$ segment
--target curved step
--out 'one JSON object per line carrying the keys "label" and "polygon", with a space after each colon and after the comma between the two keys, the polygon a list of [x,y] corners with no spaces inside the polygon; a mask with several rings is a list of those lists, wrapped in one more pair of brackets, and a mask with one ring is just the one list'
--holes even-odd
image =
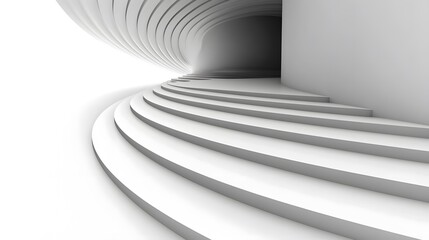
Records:
{"label": "curved step", "polygon": [[353,130],[388,134],[415,137],[429,138],[429,126],[380,118],[370,117],[364,117],[314,112],[303,111],[284,109],[262,106],[258,106],[240,103],[227,102],[183,95],[164,91],[161,96],[169,100],[193,106],[221,111],[269,119],[292,122],[320,126]]}
{"label": "curved step", "polygon": [[[416,161],[429,162],[429,139],[407,137],[365,132],[315,126],[303,124],[275,121],[235,114],[231,114],[210,110],[206,110],[207,115],[203,114],[208,120],[210,124],[216,123],[218,125],[243,131],[249,131],[271,137],[275,137],[296,142],[337,149],[381,156]],[[181,102],[184,98],[186,101],[188,97],[166,91],[158,87],[153,90],[156,95],[169,100]],[[193,108],[198,112],[193,115],[199,116],[198,111],[204,111],[204,109],[198,108]],[[178,109],[188,107],[182,104]]]}
{"label": "curved step", "polygon": [[186,76],[181,76],[183,77],[179,77],[176,79],[183,80],[210,80],[210,78],[202,77]]}
{"label": "curved step", "polygon": [[232,79],[243,78],[268,78],[266,77],[275,78],[279,78],[281,74],[280,71],[276,70],[255,70],[245,69],[239,70],[241,69],[235,69],[237,70],[223,71],[212,71],[208,72],[198,73],[187,74],[186,76],[198,76],[215,78],[219,79],[226,78]]}
{"label": "curved step", "polygon": [[283,99],[303,101],[320,102],[329,102],[329,97],[308,93],[285,87],[285,86],[281,84],[279,78],[257,78],[253,79],[246,78],[242,79],[218,79],[194,82],[191,84],[185,82],[181,83],[167,83],[176,87],[191,89],[203,91],[223,93],[259,97],[263,97]]}
{"label": "curved step", "polygon": [[[416,201],[373,192],[324,181],[245,161],[241,159],[225,155],[185,142],[181,142],[165,133],[154,131],[137,119],[130,121],[133,117],[128,109],[124,109],[123,115],[116,118],[118,126],[123,132],[127,139],[140,149],[145,149],[158,156],[157,161],[174,171],[200,184],[243,202],[277,214],[281,216],[345,236],[357,239],[373,239],[377,237],[385,239],[410,239],[420,237],[429,219],[425,213],[429,210],[429,204]],[[139,106],[147,118],[154,118],[158,110]],[[136,100],[140,102],[140,95],[132,100],[131,104],[134,110]],[[156,139],[165,145],[161,146],[151,139]],[[178,126],[177,121],[172,121],[173,126]],[[174,119],[165,119],[169,121]]]}
{"label": "curved step", "polygon": [[[342,239],[341,237],[276,216],[236,201],[198,185],[166,169],[139,152],[121,136],[113,121],[113,106],[102,114],[95,123],[93,130],[93,142],[94,148],[99,157],[101,163],[109,175],[127,195],[145,210],[149,212],[156,218],[186,239],[282,239],[286,236],[296,239]],[[131,115],[128,99],[121,103],[115,111],[116,119],[120,118],[123,111],[127,111]],[[127,116],[122,119],[122,123],[134,120]]]}
{"label": "curved step", "polygon": [[172,82],[188,82],[192,80],[178,79],[173,79],[169,81]]}
{"label": "curved step", "polygon": [[238,95],[222,93],[208,92],[176,87],[164,83],[161,85],[163,89],[175,93],[195,97],[230,102],[239,103],[262,106],[281,108],[305,111],[339,114],[361,116],[371,116],[372,114],[371,110],[367,109],[337,104],[321,102],[316,102],[302,101],[279,99],[256,97]]}
{"label": "curved step", "polygon": [[[355,153],[313,146],[236,131],[209,125],[175,116],[148,106],[142,99],[141,94],[131,100],[131,107],[134,113],[142,120],[154,126],[175,136],[205,147],[259,163],[270,166],[326,180],[390,194],[429,202],[429,175],[429,165],[422,163]],[[151,96],[151,92],[145,92],[144,97]]]}
{"label": "curved step", "polygon": [[[92,142],[93,148],[99,162],[103,169],[112,181],[133,201],[142,209],[153,217],[153,224],[163,224],[164,229],[159,229],[155,235],[159,238],[166,239],[177,240],[182,238],[171,230],[177,227],[176,232],[179,232],[181,227],[178,227],[176,223],[172,219],[160,212],[148,203],[142,200],[137,196],[138,192],[133,192],[127,187],[132,187],[134,186],[129,184],[129,180],[134,181],[132,178],[126,176],[122,173],[123,169],[127,171],[127,164],[138,158],[140,161],[141,153],[138,153],[127,144],[116,129],[113,120],[113,112],[121,101],[112,105],[101,113],[95,122],[92,131]],[[121,148],[124,152],[124,165],[118,164],[117,159],[121,159],[120,152]],[[180,234],[183,236],[191,236],[191,234]],[[149,224],[144,227],[150,227]],[[133,173],[133,170],[128,173]],[[128,186],[123,184],[128,184]]]}

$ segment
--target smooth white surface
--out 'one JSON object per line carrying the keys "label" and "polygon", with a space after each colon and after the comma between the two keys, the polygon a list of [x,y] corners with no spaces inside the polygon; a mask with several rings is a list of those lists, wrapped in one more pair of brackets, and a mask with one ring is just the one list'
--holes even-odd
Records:
{"label": "smooth white surface", "polygon": [[289,86],[301,90],[329,96],[333,102],[352,105],[372,109],[375,116],[425,124],[429,124],[429,93],[429,1],[425,0],[303,0],[283,0],[283,11],[282,81]]}
{"label": "smooth white surface", "polygon": [[[139,121],[130,112],[121,113],[119,109],[115,117],[120,128],[133,139],[137,141],[152,141],[148,139],[158,139],[166,146],[174,146],[180,151],[167,147],[161,153],[159,144],[152,144],[148,148],[167,159],[173,159],[187,163],[178,163],[192,170],[203,175],[253,193],[326,215],[397,233],[419,236],[420,231],[425,228],[426,214],[429,204],[372,192],[306,177],[263,166],[228,156],[220,156],[199,147],[192,148],[192,144],[184,144],[176,139],[164,139],[167,134],[159,134],[165,137],[160,137],[148,130],[139,129]],[[135,111],[164,126],[172,127],[177,131],[186,133],[215,142],[222,142],[226,145],[237,147],[237,149],[252,149],[252,151],[280,157],[292,152],[285,149],[296,149],[296,156],[300,153],[307,153],[306,160],[313,160],[323,162],[322,153],[318,153],[310,146],[302,146],[306,149],[300,149],[298,145],[290,147],[287,142],[225,129],[179,118],[155,109],[144,103],[140,94],[131,101],[131,106]],[[340,158],[335,165],[339,165],[338,161],[349,162],[349,167],[353,165],[351,158]],[[363,164],[369,167],[381,167],[368,161]],[[337,202],[340,195],[342,199],[341,205]],[[317,191],[324,194],[315,194]],[[129,119],[127,123],[124,119]]]}
{"label": "smooth white surface", "polygon": [[[299,142],[357,152],[370,153],[375,155],[427,162],[429,158],[429,140],[427,139],[372,133],[339,129],[308,125],[306,124],[282,122],[281,126],[272,123],[264,123],[264,119],[258,121],[267,128],[277,128],[277,130],[287,132],[282,138]],[[156,95],[166,99],[193,103],[200,102],[208,104],[213,103],[232,107],[227,105],[235,103],[225,103],[215,100],[209,100],[186,96],[166,91],[157,86],[153,91]],[[258,106],[256,108],[261,108],[268,112],[276,111],[277,108]],[[252,109],[254,106],[246,104],[234,104],[239,110],[241,106]],[[400,154],[399,152],[391,153],[383,147],[394,149],[398,151],[406,150]],[[304,138],[304,135],[311,136],[311,140],[307,141],[303,139],[298,140],[298,135]],[[244,124],[255,124],[255,122],[248,120],[240,120]],[[316,137],[322,142],[316,143],[312,137]],[[294,137],[286,135],[289,134],[299,134]],[[213,117],[217,118],[215,113]],[[380,148],[379,151],[375,149]]]}
{"label": "smooth white surface", "polygon": [[257,78],[251,79],[246,78],[242,79],[216,79],[216,81],[198,81],[188,82],[168,83],[174,86],[186,88],[227,93],[232,93],[241,95],[258,96],[286,99],[327,102],[329,101],[329,97],[317,95],[289,88],[281,84],[280,78]]}
{"label": "smooth white surface", "polygon": [[[113,175],[135,194],[146,202],[190,229],[210,239],[284,239],[285,235],[300,239],[343,239],[341,237],[264,212],[226,197],[188,180],[158,164],[138,151],[123,138],[112,121],[114,107],[106,110],[96,121],[92,136],[95,149],[99,155],[101,160]],[[166,135],[145,124],[142,128],[132,128],[136,124],[142,124],[131,112],[128,98],[119,104],[114,113],[116,124],[120,125],[123,131],[131,130],[133,136],[147,136],[146,141],[155,143],[149,139],[156,139],[163,143],[163,138],[158,138],[159,134]],[[167,135],[170,140],[162,144],[156,143],[152,145],[155,149],[149,148],[156,153],[161,149],[168,154],[174,154],[181,157],[187,157],[179,148],[175,149],[175,138]]]}
{"label": "smooth white surface", "polygon": [[[342,166],[349,172],[358,172],[384,178],[385,179],[393,178],[399,182],[414,182],[418,185],[425,185],[429,186],[429,177],[427,174],[429,170],[428,164],[396,159],[389,159],[371,156],[367,155],[351,154],[335,151],[338,161],[331,157],[325,158],[329,161],[333,161],[331,167],[338,169]],[[164,110],[169,108],[177,112],[191,114],[194,116],[200,116],[200,118],[192,118],[189,114],[186,118],[191,120],[195,119],[199,122],[205,123],[210,125],[208,119],[226,123],[235,123],[236,125],[230,125],[230,129],[245,132],[237,126],[247,125],[250,128],[259,128],[259,131],[254,132],[262,136],[261,129],[276,129],[278,132],[299,129],[297,125],[288,126],[287,122],[265,119],[242,115],[229,113],[190,106],[163,99],[151,93],[146,93],[143,100],[139,93],[131,105],[135,111],[145,101],[155,105],[152,106],[162,106]],[[317,164],[322,164],[323,155],[318,152],[316,160]],[[389,141],[388,137],[397,137],[392,135],[385,135],[385,139]],[[408,139],[427,141],[427,139],[409,138]],[[310,146],[308,151],[300,151],[306,153],[312,150]],[[353,131],[357,135],[363,132]],[[381,173],[377,168],[385,169]],[[173,125],[179,125],[175,120]],[[312,133],[317,136],[317,130]],[[209,131],[199,131],[206,134]],[[307,125],[310,129],[315,126]],[[330,130],[336,130],[333,128],[326,128]],[[266,136],[273,132],[267,132]],[[342,134],[351,136],[354,134]],[[330,165],[322,165],[326,168]],[[229,131],[223,129],[221,131]],[[270,141],[266,140],[267,144]],[[296,149],[291,147],[290,149]]]}
{"label": "smooth white surface", "polygon": [[54,0],[43,1],[23,0],[21,1],[3,1],[0,10],[0,27],[1,31],[0,46],[0,186],[1,191],[0,204],[0,239],[35,239],[39,240],[78,239],[141,239],[145,236],[157,240],[152,231],[146,225],[148,217],[142,210],[135,205],[114,185],[102,170],[94,156],[91,146],[91,127],[98,114],[113,102],[140,90],[142,86],[154,83],[159,83],[179,75],[127,55],[95,39],[80,29],[63,11]]}
{"label": "smooth white surface", "polygon": [[221,100],[229,102],[244,103],[263,106],[267,106],[300,110],[310,110],[319,112],[336,113],[354,115],[371,116],[371,110],[349,106],[331,103],[302,101],[282,99],[275,99],[269,98],[248,96],[240,95],[236,95],[224,93],[203,91],[183,88],[177,87],[164,83],[161,87],[169,91],[186,95],[209,99]]}
{"label": "smooth white surface", "polygon": [[[265,118],[270,118],[280,120],[290,121],[300,123],[308,123],[316,125],[348,129],[370,131],[374,132],[395,134],[418,137],[423,136],[427,138],[428,134],[428,126],[380,118],[370,117],[351,116],[338,114],[329,114],[310,111],[290,110],[292,109],[274,107],[270,106],[266,107],[262,106],[227,102],[201,98],[194,101],[188,101],[192,98],[188,98],[187,103],[193,102],[193,105],[204,106],[207,108],[227,110],[236,114],[239,110],[243,114],[252,115]],[[185,90],[193,89],[191,85],[187,85],[190,87],[170,81],[161,85],[163,89],[168,90],[168,87],[180,86]],[[252,95],[255,92],[243,92],[240,87],[240,91],[234,92],[241,95],[235,96],[242,98],[242,96]],[[291,95],[276,94],[276,96],[288,97]],[[209,89],[203,89],[209,94],[214,93]],[[181,96],[181,102],[183,102],[187,96]],[[227,84],[225,82],[222,85],[223,89]],[[264,93],[263,96],[269,96],[269,93]],[[213,89],[217,94],[220,90]],[[228,83],[235,83],[231,79]],[[400,133],[399,129],[404,130]],[[200,91],[204,88],[198,88]],[[339,123],[343,123],[340,127]],[[203,82],[210,82],[208,80]],[[198,81],[194,83],[197,85]],[[230,93],[235,91],[228,91]]]}
{"label": "smooth white surface", "polygon": [[[224,201],[216,194],[209,193],[206,188],[264,211],[326,231],[355,239],[426,239],[428,216],[427,189],[426,164],[389,158],[382,158],[369,155],[342,151],[293,142],[298,139],[283,140],[267,137],[260,131],[253,134],[242,132],[258,127],[256,123],[265,124],[266,120],[274,126],[280,126],[269,120],[224,113],[197,107],[187,106],[187,103],[177,103],[178,98],[166,100],[162,95],[157,96],[161,88],[156,86],[133,96],[130,103],[128,98],[116,108],[114,117],[104,114],[99,117],[93,131],[94,148],[111,173],[136,195],[129,196],[147,202],[160,213],[168,216],[188,230],[174,230],[185,237],[197,232],[207,238],[228,239],[232,236],[244,236],[256,230],[264,235],[262,239],[276,238],[277,231],[273,219],[265,219],[258,229],[249,225],[248,217],[255,209],[249,208],[240,213],[240,205],[233,201]],[[235,122],[226,128],[215,126],[222,121]],[[296,227],[290,226],[281,230],[291,229],[294,234],[302,234]],[[281,128],[299,130],[296,125],[289,127],[285,121]],[[142,162],[149,162],[157,168],[148,166],[139,167]],[[136,155],[136,148],[151,159]],[[193,111],[192,117],[176,113]],[[252,217],[252,222],[261,220],[263,215]],[[213,79],[211,91],[219,90]],[[241,124],[253,124],[246,129],[237,126]],[[104,122],[108,128],[99,129],[100,122]],[[384,140],[395,140],[398,136],[391,135]],[[315,126],[314,136],[323,128]],[[202,81],[191,81],[189,87]],[[182,176],[195,184],[191,184],[178,176]],[[261,236],[255,232],[248,237]],[[120,142],[110,142],[114,137]],[[171,221],[166,221],[166,225],[171,227]],[[249,80],[248,86],[256,84]],[[229,154],[236,157],[226,156],[221,153]],[[204,80],[206,85],[212,80]],[[216,121],[205,122],[209,118]],[[248,227],[247,231],[239,232]],[[426,202],[411,200],[416,199]]]}

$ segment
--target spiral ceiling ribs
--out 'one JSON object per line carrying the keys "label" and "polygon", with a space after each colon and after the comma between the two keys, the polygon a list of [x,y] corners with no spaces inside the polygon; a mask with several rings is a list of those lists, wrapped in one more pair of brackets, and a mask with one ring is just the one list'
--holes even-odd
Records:
{"label": "spiral ceiling ribs", "polygon": [[57,0],[63,8],[80,26],[93,35],[121,49],[134,55],[179,72],[186,73],[191,72],[190,60],[197,55],[203,37],[209,30],[217,25],[234,19],[252,16],[281,16],[281,0]]}
{"label": "spiral ceiling ribs", "polygon": [[[289,88],[282,84],[280,78],[266,77],[277,69],[248,68],[245,72],[227,68],[215,72],[205,65],[200,68],[209,70],[189,74],[173,79],[153,88],[148,88],[113,105],[103,112],[95,122],[92,133],[93,148],[102,167],[117,186],[140,207],[173,232],[176,239],[386,239],[429,239],[429,126],[374,117],[371,109],[332,103],[329,97],[304,92]],[[281,1],[233,0],[229,1],[177,0],[59,0],[60,4],[75,21],[93,35],[139,57],[181,72],[190,72],[194,61],[216,55],[217,41],[230,39],[227,35],[205,42],[205,36],[224,32],[241,33],[237,27],[249,27],[248,23],[262,22],[255,36],[262,33],[267,23],[277,23],[263,17],[281,16]],[[257,16],[243,24],[240,19]],[[230,46],[231,59],[237,45]],[[273,38],[260,38],[261,42],[269,42]],[[199,49],[207,46],[216,46],[212,49]],[[250,60],[246,66],[254,66]]]}

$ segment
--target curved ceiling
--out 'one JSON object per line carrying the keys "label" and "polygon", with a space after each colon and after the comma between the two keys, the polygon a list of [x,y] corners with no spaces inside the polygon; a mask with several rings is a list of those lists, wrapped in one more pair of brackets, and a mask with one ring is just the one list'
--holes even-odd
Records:
{"label": "curved ceiling", "polygon": [[213,27],[224,22],[239,18],[253,16],[281,16],[281,0],[56,0],[72,19],[88,32],[98,38],[138,57],[182,73],[192,72],[191,59],[198,55],[203,37]]}

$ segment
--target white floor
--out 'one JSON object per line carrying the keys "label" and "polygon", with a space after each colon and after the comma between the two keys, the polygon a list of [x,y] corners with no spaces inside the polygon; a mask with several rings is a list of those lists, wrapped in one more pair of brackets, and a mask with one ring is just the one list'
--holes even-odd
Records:
{"label": "white floor", "polygon": [[110,180],[100,167],[91,148],[91,130],[93,122],[100,112],[112,103],[139,90],[144,86],[165,81],[177,75],[125,54],[93,38],[81,30],[61,9],[54,0],[44,1],[22,0],[24,1],[4,1],[0,10],[0,28],[2,32],[0,40],[0,222],[0,239],[74,239],[140,239],[145,235],[150,235],[152,227],[146,225],[148,216],[128,199]]}

